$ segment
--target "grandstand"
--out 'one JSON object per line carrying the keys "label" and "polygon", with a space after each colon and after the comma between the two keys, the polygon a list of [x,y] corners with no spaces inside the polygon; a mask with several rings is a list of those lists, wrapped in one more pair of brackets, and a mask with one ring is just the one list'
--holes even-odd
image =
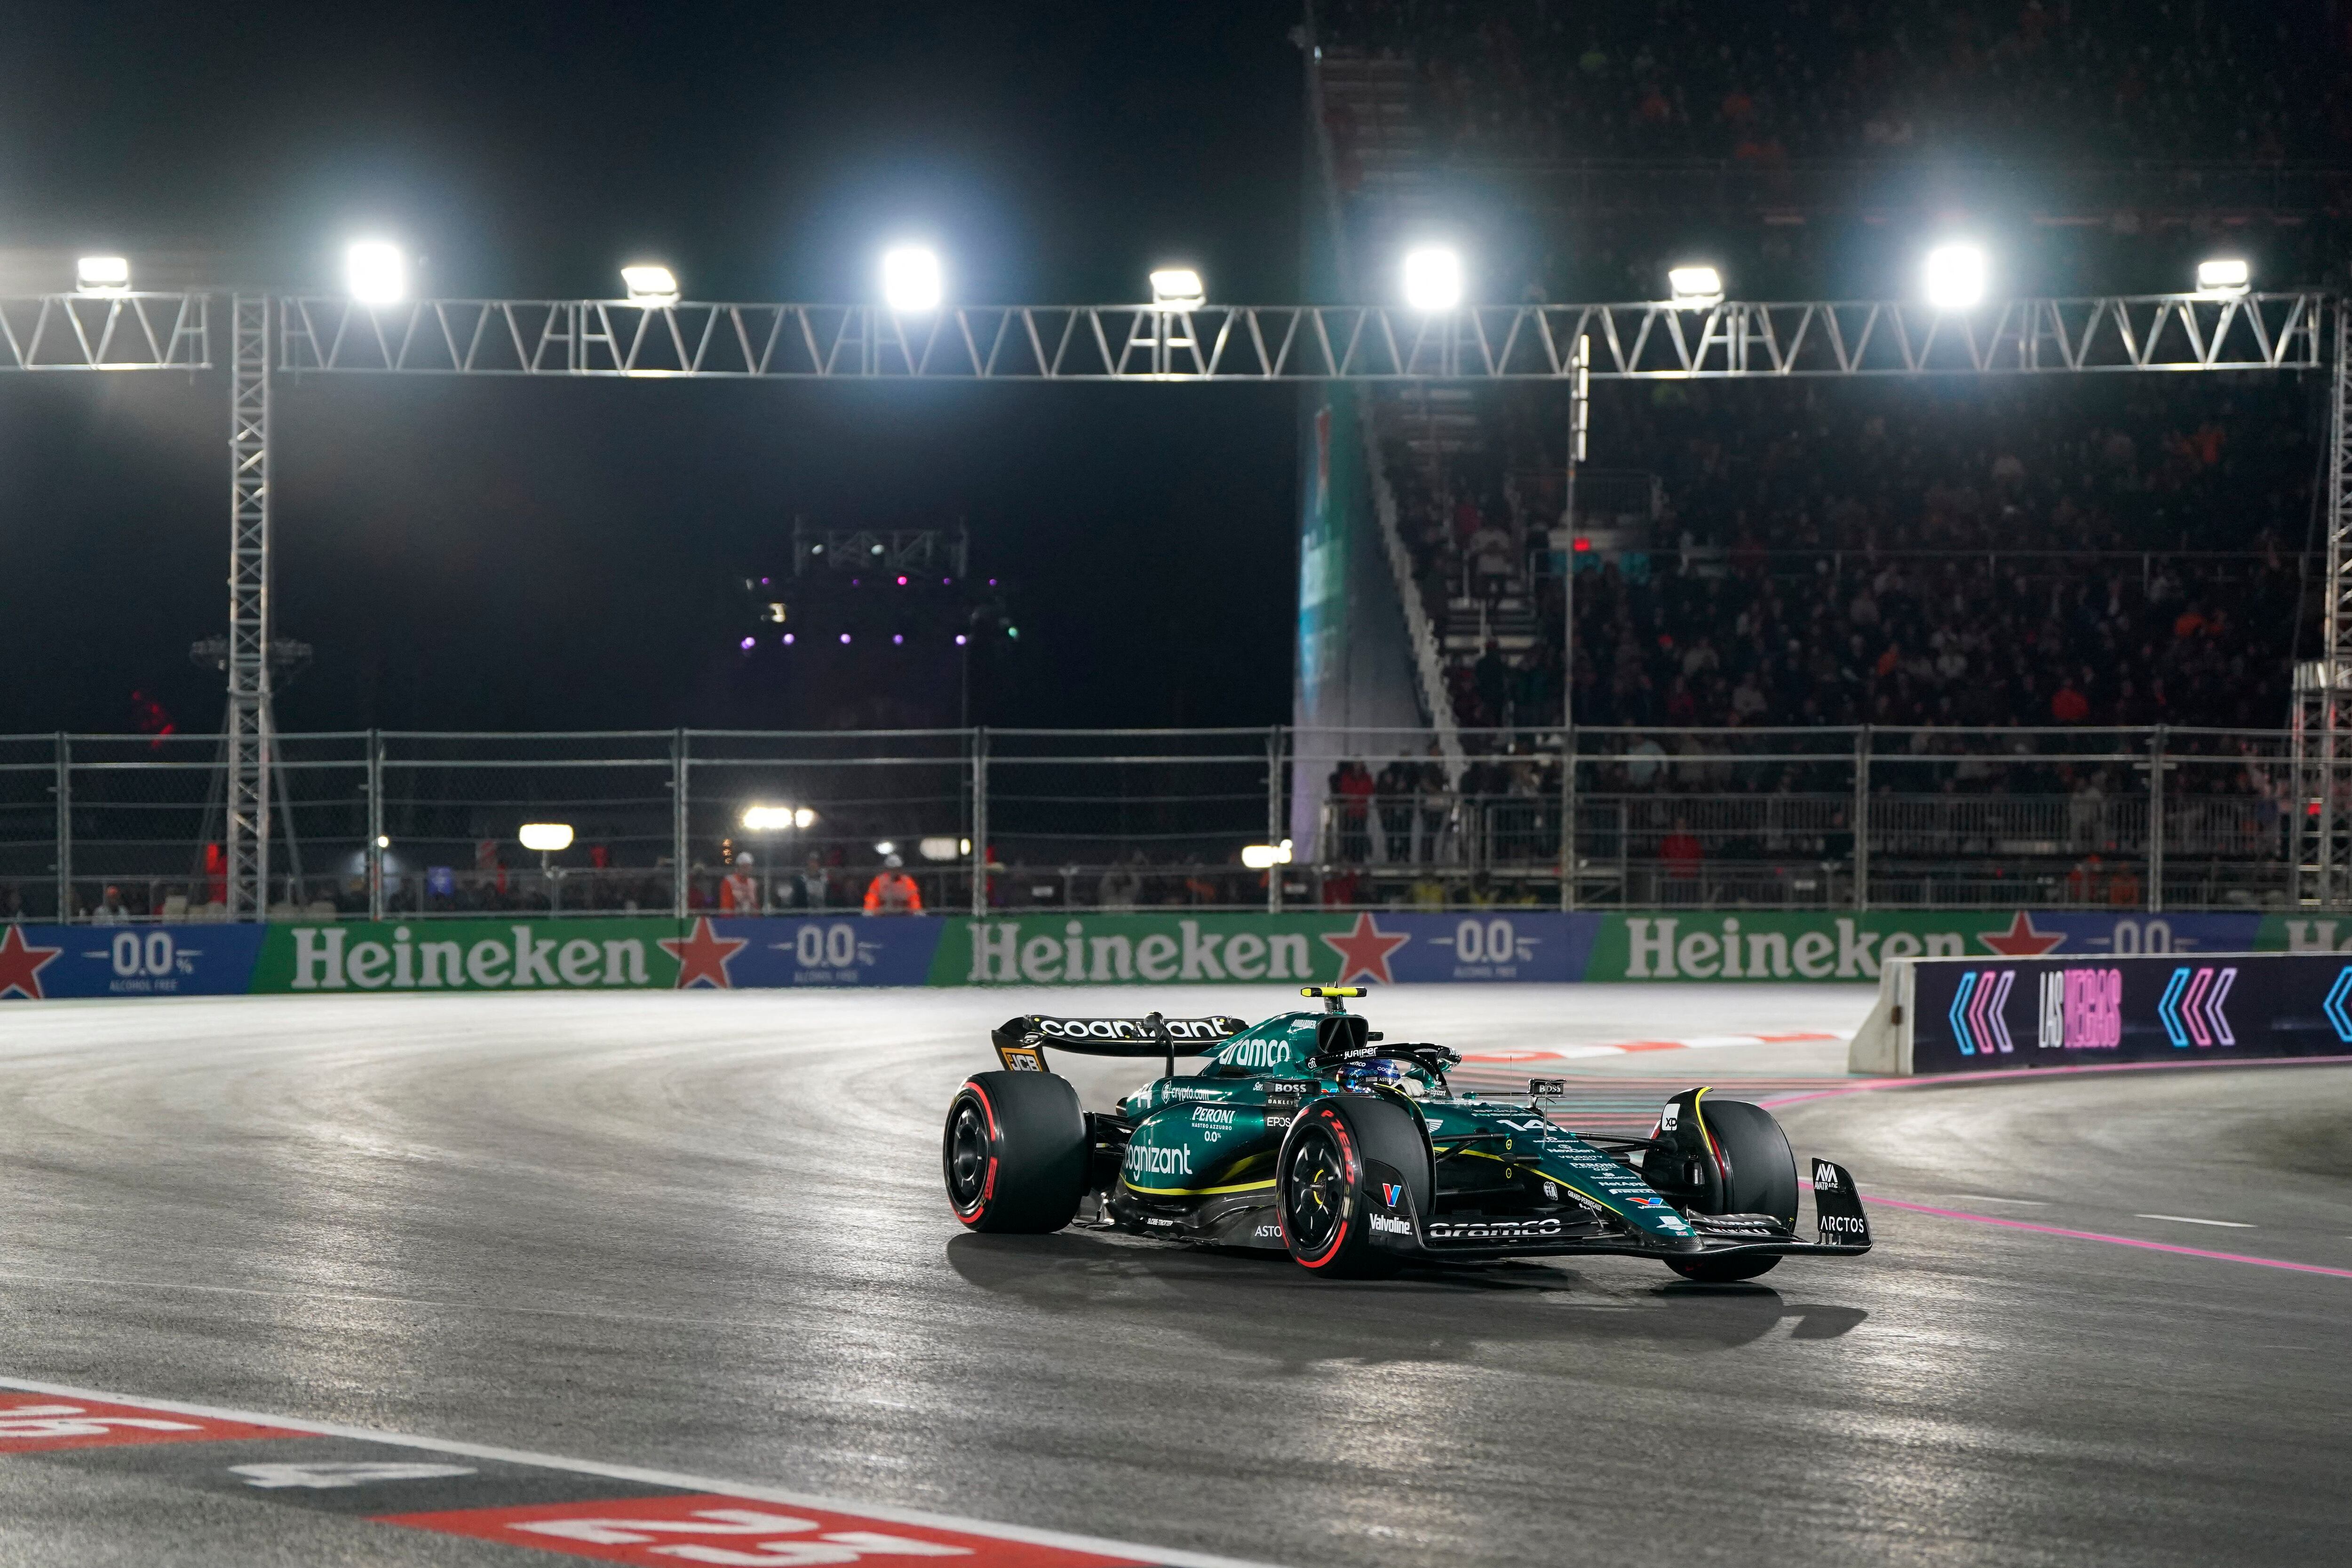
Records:
{"label": "grandstand", "polygon": [[[1391,541],[1395,610],[1423,666],[1407,678],[1434,743],[1333,758],[1321,800],[1294,820],[1318,854],[1391,896],[1454,901],[1467,878],[1549,901],[1840,903],[1879,878],[1951,902],[2241,903],[2281,898],[2296,849],[2281,751],[2296,660],[2315,654],[2315,528],[2327,389],[2320,375],[1601,384],[1592,392],[1590,452],[1567,500],[1568,402],[1557,387],[1413,387],[1372,399],[1369,483]],[[1369,288],[1414,235],[1459,235],[1486,299],[1660,298],[1672,264],[1715,264],[1742,298],[1875,298],[1904,290],[1927,240],[1957,232],[1999,236],[2002,287],[2040,293],[2184,289],[2200,256],[2249,256],[2266,286],[2340,286],[2352,35],[2333,5],[1796,3],[1725,9],[1671,0],[1616,6],[1335,0],[1313,8],[1317,131],[1339,275]],[[1384,706],[1303,688],[1299,724]],[[1576,774],[1562,778],[1563,719],[1576,726]],[[1580,871],[1561,883],[1564,833]]]}

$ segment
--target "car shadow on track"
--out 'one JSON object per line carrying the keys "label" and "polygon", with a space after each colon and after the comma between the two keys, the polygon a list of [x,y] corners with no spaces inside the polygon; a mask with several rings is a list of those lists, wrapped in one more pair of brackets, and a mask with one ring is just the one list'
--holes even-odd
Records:
{"label": "car shadow on track", "polygon": [[1486,1360],[1498,1347],[1612,1343],[1707,1352],[1754,1343],[1788,1322],[1794,1340],[1834,1339],[1851,1332],[1869,1316],[1861,1307],[1789,1301],[1767,1285],[1706,1286],[1650,1278],[1642,1265],[1587,1271],[1536,1261],[1406,1272],[1384,1281],[1342,1281],[1310,1276],[1280,1253],[1164,1247],[1103,1233],[1072,1230],[1047,1236],[957,1236],[947,1244],[948,1260],[966,1283],[1049,1313],[1083,1313],[1097,1326],[1195,1333],[1229,1343],[1234,1329],[1245,1326],[1255,1346],[1286,1361]]}

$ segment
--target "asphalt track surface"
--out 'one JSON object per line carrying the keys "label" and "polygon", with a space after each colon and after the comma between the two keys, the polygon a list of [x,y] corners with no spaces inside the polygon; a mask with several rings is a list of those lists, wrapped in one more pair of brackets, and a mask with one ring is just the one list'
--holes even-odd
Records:
{"label": "asphalt track surface", "polygon": [[[987,1062],[985,1026],[1025,1006],[1068,1013],[1138,1011],[1135,991],[191,1001],[13,1007],[0,1012],[0,1376],[583,1459],[857,1503],[1275,1563],[2174,1563],[2343,1562],[2352,1550],[2345,1439],[2352,1385],[2352,1068],[2308,1066],[2100,1074],[1851,1092],[1834,1042],[1643,1053],[1560,1065],[1636,1094],[1680,1082],[1754,1081],[1806,1153],[1840,1158],[1875,1198],[1876,1250],[1864,1260],[1792,1260],[1753,1287],[1693,1287],[1632,1259],[1335,1284],[1274,1260],[1197,1253],[1096,1233],[999,1239],[961,1235],[940,1192],[938,1127],[953,1084]],[[367,1522],[365,1513],[441,1507],[484,1479],[372,1482],[364,1504],[288,1508],[225,1474],[254,1444],[121,1449],[12,1454],[0,1440],[0,1563],[532,1563],[547,1552]],[[1854,1025],[1868,996],[1851,990],[1400,988],[1366,1006],[1381,1028],[1466,1049]],[[1245,988],[1150,996],[1166,1011],[1275,1011],[1280,992]],[[1102,1104],[1144,1069],[1086,1063],[1087,1101]],[[646,1490],[582,1476],[583,1497]]]}

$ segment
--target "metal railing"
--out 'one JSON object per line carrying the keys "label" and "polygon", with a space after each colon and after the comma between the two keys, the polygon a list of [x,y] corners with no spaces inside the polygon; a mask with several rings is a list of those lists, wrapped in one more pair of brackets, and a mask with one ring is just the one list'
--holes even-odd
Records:
{"label": "metal railing", "polygon": [[[2295,799],[2287,732],[2166,729],[1597,729],[1465,733],[1465,766],[1451,768],[1425,733],[1276,728],[1173,731],[622,732],[512,734],[353,732],[278,736],[270,912],[274,917],[429,919],[503,911],[675,915],[859,907],[888,857],[901,861],[926,908],[961,914],[1004,908],[1474,906],[1506,902],[1557,907],[2252,907],[2291,901],[2309,802]],[[115,922],[223,918],[223,755],[217,738],[58,735],[0,737],[0,919]],[[574,843],[557,855],[523,850],[520,825],[568,822]],[[1270,873],[1244,866],[1243,846],[1290,841],[1294,859]]]}

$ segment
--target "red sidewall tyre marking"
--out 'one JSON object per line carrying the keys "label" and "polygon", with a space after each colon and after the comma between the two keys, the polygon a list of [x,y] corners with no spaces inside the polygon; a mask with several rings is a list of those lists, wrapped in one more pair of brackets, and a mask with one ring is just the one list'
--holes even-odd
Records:
{"label": "red sidewall tyre marking", "polygon": [[969,1213],[960,1209],[955,1210],[960,1222],[969,1227],[976,1224],[985,1214],[992,1199],[998,1164],[996,1149],[1001,1137],[992,1106],[984,1091],[977,1082],[968,1081],[962,1089],[981,1104],[988,1121],[990,1149],[989,1160],[979,1199]]}
{"label": "red sidewall tyre marking", "polygon": [[[1341,1173],[1350,1198],[1359,1186],[1360,1166],[1343,1119],[1327,1109],[1319,1113],[1318,1121],[1327,1123],[1339,1145],[1342,1162]],[[1342,1213],[1330,1243],[1319,1256],[1310,1258],[1293,1249],[1293,1258],[1302,1266],[1316,1270],[1328,1265],[1345,1247],[1353,1218],[1352,1204],[1343,1197]],[[1286,1245],[1291,1244],[1286,1200],[1279,1206]]]}

